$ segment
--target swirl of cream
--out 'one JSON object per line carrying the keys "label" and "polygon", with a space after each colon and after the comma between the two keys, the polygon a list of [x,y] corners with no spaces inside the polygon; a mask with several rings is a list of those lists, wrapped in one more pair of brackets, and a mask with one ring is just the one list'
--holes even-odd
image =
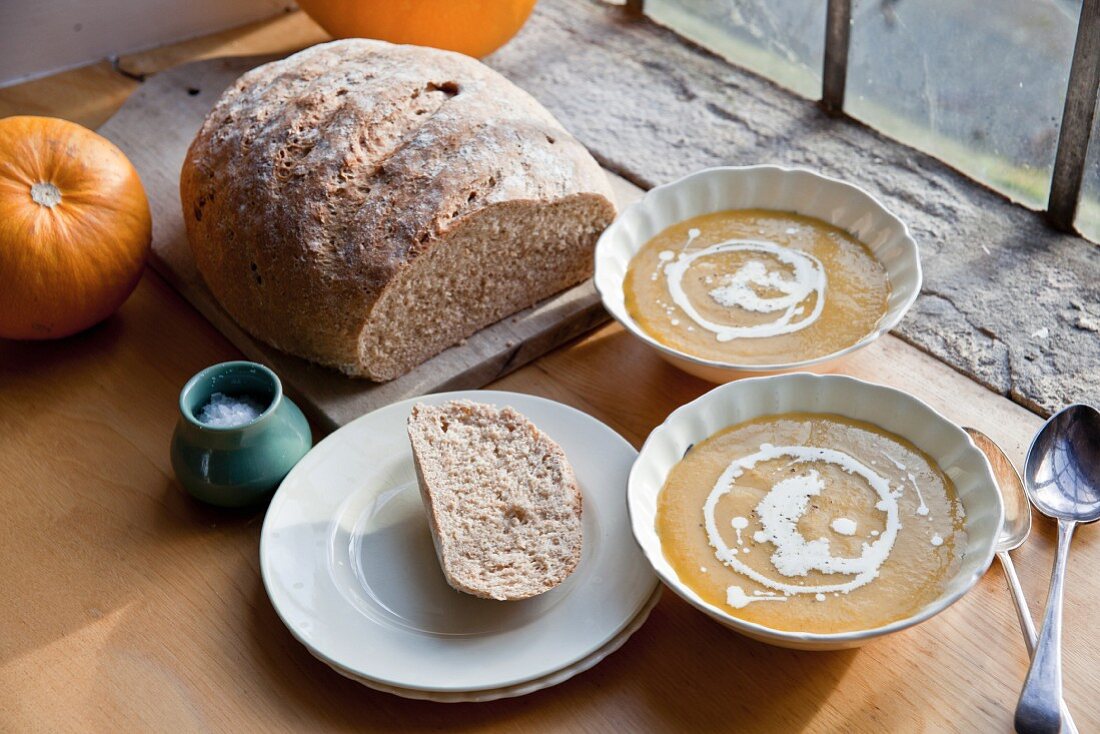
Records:
{"label": "swirl of cream", "polygon": [[[764,443],[758,452],[731,462],[719,478],[704,504],[704,519],[708,539],[719,561],[768,588],[790,595],[804,594],[846,593],[872,582],[891,551],[900,527],[897,502],[886,479],[850,455],[837,450],[802,446],[774,446]],[[717,528],[715,510],[718,501],[732,490],[735,480],[746,470],[752,469],[757,463],[788,456],[796,464],[826,462],[865,479],[880,498],[875,507],[886,514],[885,529],[873,543],[863,542],[861,555],[849,558],[831,555],[827,538],[806,541],[796,526],[806,510],[810,497],[820,494],[825,487],[818,473],[811,469],[808,473],[778,481],[755,508],[763,529],[754,536],[758,542],[771,542],[776,548],[770,560],[780,574],[789,577],[803,576],[814,570],[829,574],[837,573],[855,576],[845,583],[811,586],[789,584],[769,578],[746,565],[737,558],[737,552],[726,545]]]}
{"label": "swirl of cream", "polygon": [[[761,338],[796,332],[814,323],[820,315],[825,301],[826,276],[824,266],[817,258],[807,253],[766,241],[731,239],[694,252],[681,252],[676,259],[664,265],[668,290],[674,303],[697,325],[716,334],[717,340],[723,342],[739,338]],[[739,268],[726,283],[708,292],[712,299],[726,308],[738,307],[757,313],[783,313],[772,322],[747,326],[735,326],[718,324],[704,318],[696,309],[684,291],[682,281],[691,264],[701,258],[729,252],[754,252],[770,255],[793,268],[792,278],[778,271],[768,272],[767,266],[759,260],[750,260]],[[810,314],[797,321],[795,317],[805,312],[800,304],[812,294],[816,294],[815,305]],[[767,298],[759,296],[753,286],[780,291],[783,295]]]}

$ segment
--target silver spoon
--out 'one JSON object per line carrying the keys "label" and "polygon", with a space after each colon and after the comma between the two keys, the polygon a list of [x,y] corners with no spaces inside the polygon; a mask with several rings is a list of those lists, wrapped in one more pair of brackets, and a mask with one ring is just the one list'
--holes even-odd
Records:
{"label": "silver spoon", "polygon": [[1052,416],[1036,436],[1029,449],[1024,472],[1025,489],[1032,504],[1045,515],[1058,520],[1058,543],[1042,628],[1034,656],[1015,713],[1015,729],[1023,734],[1055,733],[1060,731],[1062,716],[1058,706],[1062,693],[1061,648],[1062,608],[1064,576],[1070,543],[1076,524],[1100,520],[1100,412],[1086,405],[1073,405]]}
{"label": "silver spoon", "polygon": [[[998,444],[978,429],[967,427],[966,431],[989,460],[1003,501],[1004,519],[996,544],[996,553],[1004,571],[1008,587],[1013,599],[1029,656],[1034,655],[1037,633],[1009,551],[1019,548],[1029,537],[1032,525],[1032,515],[1022,479],[1012,462]],[[1061,706],[1064,733],[1074,734],[1078,731],[1063,700]]]}

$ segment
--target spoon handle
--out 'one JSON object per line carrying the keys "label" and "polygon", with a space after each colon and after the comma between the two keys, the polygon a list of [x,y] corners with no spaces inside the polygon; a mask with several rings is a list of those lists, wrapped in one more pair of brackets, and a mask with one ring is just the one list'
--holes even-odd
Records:
{"label": "spoon handle", "polygon": [[1042,627],[1035,653],[1015,713],[1015,728],[1022,734],[1057,734],[1061,728],[1061,713],[1059,707],[1062,692],[1061,647],[1062,607],[1064,576],[1070,543],[1076,523],[1072,521],[1058,520],[1058,545]]}
{"label": "spoon handle", "polygon": [[1034,656],[1035,648],[1037,641],[1037,632],[1032,619],[1023,590],[1010,555],[1007,551],[1000,551],[997,555],[1001,563],[1009,590],[1012,596],[1020,625],[1023,632],[1029,659]]}
{"label": "spoon handle", "polygon": [[[1000,551],[997,555],[1002,565],[1009,590],[1013,598],[1021,628],[1024,633],[1025,645],[1028,652],[1029,658],[1033,657],[1037,640],[1037,634],[1023,590],[1010,555],[1007,551]],[[1060,704],[1062,719],[1062,734],[1078,734],[1078,730],[1063,698]]]}

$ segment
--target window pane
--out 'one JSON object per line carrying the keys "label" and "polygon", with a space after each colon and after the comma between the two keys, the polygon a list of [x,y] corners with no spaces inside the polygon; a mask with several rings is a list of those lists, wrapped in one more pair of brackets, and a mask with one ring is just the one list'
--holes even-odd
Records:
{"label": "window pane", "polygon": [[1077,228],[1087,237],[1095,242],[1100,242],[1100,113],[1094,120],[1094,124],[1086,162],[1081,197],[1079,202],[1076,223]]}
{"label": "window pane", "polygon": [[1081,0],[853,0],[853,19],[845,110],[890,136],[928,152],[1025,204],[1045,208]]}
{"label": "window pane", "polygon": [[801,95],[814,99],[820,98],[826,3],[822,0],[646,0],[645,7],[647,15],[735,63],[771,79]]}

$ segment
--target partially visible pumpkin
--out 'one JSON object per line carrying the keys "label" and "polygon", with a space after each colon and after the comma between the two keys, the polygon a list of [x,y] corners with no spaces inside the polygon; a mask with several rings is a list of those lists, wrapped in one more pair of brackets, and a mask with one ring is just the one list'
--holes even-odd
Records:
{"label": "partially visible pumpkin", "polygon": [[298,0],[298,5],[329,34],[337,38],[357,37],[378,39],[398,43],[428,46],[460,52],[478,58],[486,56],[504,44],[523,26],[537,0]]}
{"label": "partially visible pumpkin", "polygon": [[151,237],[151,221],[147,198],[137,173],[125,155],[110,141],[75,123],[52,118],[17,116],[0,119],[0,337],[20,339],[45,339],[62,337],[84,330],[114,313],[136,287],[148,254]]}

